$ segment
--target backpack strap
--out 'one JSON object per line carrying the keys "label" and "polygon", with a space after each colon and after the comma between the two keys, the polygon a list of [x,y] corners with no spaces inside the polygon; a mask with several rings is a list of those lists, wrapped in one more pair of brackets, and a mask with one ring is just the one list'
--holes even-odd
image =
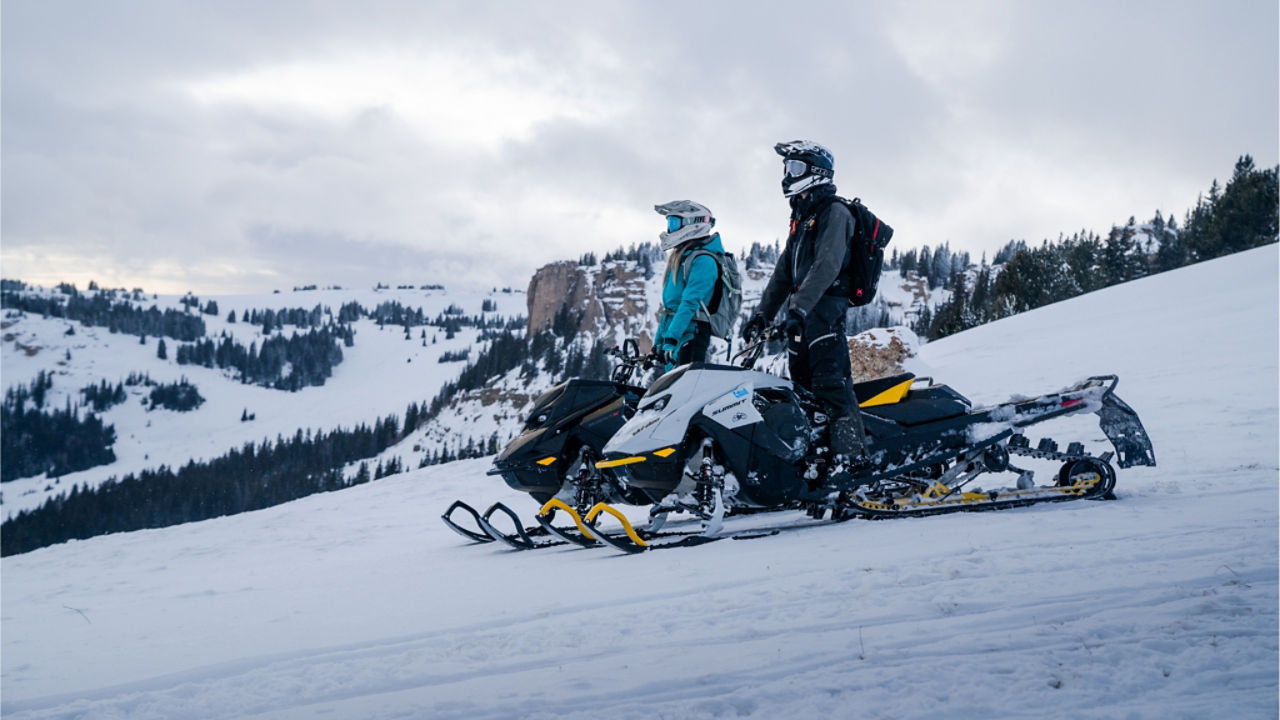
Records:
{"label": "backpack strap", "polygon": [[[853,234],[857,233],[857,215],[853,208],[854,205],[860,202],[857,198],[849,200],[838,195],[832,194],[816,201],[810,212],[803,219],[802,227],[816,222],[819,215],[829,209],[833,203],[839,203],[847,209],[852,217],[854,224]],[[841,269],[841,274],[845,271],[851,258],[846,256],[845,264]]]}
{"label": "backpack strap", "polygon": [[[716,254],[701,247],[682,251],[682,256],[679,264],[676,269],[675,278],[679,279],[682,273],[686,284],[692,270],[692,264],[696,257],[704,254],[713,256]],[[675,310],[660,303],[658,313],[660,318],[668,318],[675,315]],[[720,290],[720,284],[717,280],[713,301],[717,300]],[[700,312],[706,312],[706,308],[700,304]]]}
{"label": "backpack strap", "polygon": [[698,248],[689,253],[688,258],[682,266],[687,268],[685,272],[686,283],[692,268],[692,263],[699,256],[711,256],[717,265],[717,279],[710,302],[701,308],[708,318],[715,313],[719,306],[723,291],[722,273],[723,269],[720,254],[705,248]]}
{"label": "backpack strap", "polygon": [[814,203],[805,217],[806,225],[808,220],[816,220],[818,216],[830,207],[830,205],[836,202],[840,202],[847,205],[849,201],[837,195],[833,194],[819,199]]}

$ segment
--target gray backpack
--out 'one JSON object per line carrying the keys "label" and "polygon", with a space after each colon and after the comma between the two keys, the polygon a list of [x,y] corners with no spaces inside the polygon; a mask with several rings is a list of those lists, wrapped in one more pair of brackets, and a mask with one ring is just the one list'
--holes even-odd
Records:
{"label": "gray backpack", "polygon": [[719,270],[719,278],[709,304],[699,309],[696,319],[709,323],[712,335],[727,340],[732,338],[735,324],[740,312],[742,300],[742,282],[736,259],[732,253],[717,253],[702,248],[691,253],[686,262],[686,277],[695,259],[701,255],[709,255],[717,262]]}

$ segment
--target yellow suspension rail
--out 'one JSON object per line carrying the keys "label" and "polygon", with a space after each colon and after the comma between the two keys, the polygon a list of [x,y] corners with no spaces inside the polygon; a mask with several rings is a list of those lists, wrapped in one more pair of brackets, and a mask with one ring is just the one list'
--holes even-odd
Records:
{"label": "yellow suspension rail", "polygon": [[597,539],[591,533],[576,510],[571,507],[558,498],[552,498],[540,508],[539,515],[547,518],[549,523],[556,511],[564,511],[570,516],[578,529],[587,539],[593,540]]}
{"label": "yellow suspension rail", "polygon": [[621,523],[626,534],[633,542],[642,547],[648,547],[648,543],[641,539],[627,518],[621,512],[604,502],[599,502],[589,510],[585,519],[587,523],[591,523],[602,513],[606,513],[613,516]]}

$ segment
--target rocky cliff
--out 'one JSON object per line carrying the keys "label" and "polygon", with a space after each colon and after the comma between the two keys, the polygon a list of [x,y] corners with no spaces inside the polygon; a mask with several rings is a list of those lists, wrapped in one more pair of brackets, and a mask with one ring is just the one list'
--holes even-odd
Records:
{"label": "rocky cliff", "polygon": [[552,328],[559,314],[573,332],[586,332],[595,336],[613,336],[616,341],[629,337],[639,337],[642,351],[646,351],[651,341],[650,321],[657,311],[656,305],[651,308],[645,273],[637,263],[629,261],[609,261],[589,266],[567,261],[544,266],[535,273],[529,284],[527,301],[530,335]]}

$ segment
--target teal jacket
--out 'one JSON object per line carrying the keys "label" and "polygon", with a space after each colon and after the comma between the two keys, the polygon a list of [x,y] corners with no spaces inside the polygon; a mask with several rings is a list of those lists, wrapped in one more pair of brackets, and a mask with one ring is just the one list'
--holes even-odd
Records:
{"label": "teal jacket", "polygon": [[654,344],[660,347],[664,340],[672,340],[678,350],[693,338],[694,331],[693,321],[701,308],[710,305],[719,275],[718,262],[711,257],[704,255],[696,258],[688,268],[687,256],[698,249],[705,249],[718,254],[725,254],[718,232],[705,245],[681,248],[675,251],[682,253],[675,272],[664,276],[662,295],[663,308]]}

